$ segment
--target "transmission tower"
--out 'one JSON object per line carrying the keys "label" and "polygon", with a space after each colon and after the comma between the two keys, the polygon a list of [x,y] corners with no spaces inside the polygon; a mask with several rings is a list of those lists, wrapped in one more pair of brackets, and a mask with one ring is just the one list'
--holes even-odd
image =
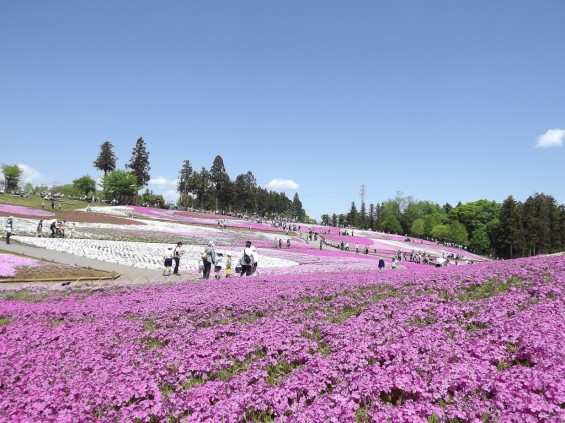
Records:
{"label": "transmission tower", "polygon": [[366,192],[366,188],[365,184],[362,184],[360,188],[361,205],[362,204],[364,203],[364,199]]}

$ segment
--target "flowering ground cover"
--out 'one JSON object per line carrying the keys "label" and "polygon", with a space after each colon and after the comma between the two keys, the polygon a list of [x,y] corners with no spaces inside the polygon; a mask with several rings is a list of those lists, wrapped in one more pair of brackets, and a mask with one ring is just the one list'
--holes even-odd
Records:
{"label": "flowering ground cover", "polygon": [[177,421],[200,422],[278,421],[282,422],[405,421],[409,422],[472,421],[561,421],[565,420],[565,257],[555,256],[396,272],[349,272],[276,276],[151,286],[74,295],[32,303],[0,300],[0,421]]}
{"label": "flowering ground cover", "polygon": [[54,213],[43,210],[31,208],[30,207],[8,204],[0,204],[0,216],[16,216],[37,217],[42,218],[53,217]]}
{"label": "flowering ground cover", "polygon": [[6,278],[15,277],[17,270],[17,268],[21,266],[32,267],[39,266],[39,261],[31,258],[18,256],[10,254],[4,254],[0,253],[0,278]]}

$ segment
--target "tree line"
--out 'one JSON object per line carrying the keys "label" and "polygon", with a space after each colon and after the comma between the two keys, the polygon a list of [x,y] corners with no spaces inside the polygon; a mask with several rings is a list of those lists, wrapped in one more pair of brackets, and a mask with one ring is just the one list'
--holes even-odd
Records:
{"label": "tree line", "polygon": [[[243,214],[250,216],[275,217],[305,221],[309,221],[297,192],[291,201],[284,193],[267,190],[258,185],[255,177],[251,171],[239,175],[232,181],[227,173],[222,157],[217,154],[209,170],[203,167],[198,171],[193,170],[190,160],[184,160],[178,175],[177,188],[179,195],[176,206],[224,213]],[[159,207],[166,207],[164,196],[155,194],[147,188],[150,178],[150,168],[149,154],[145,141],[140,137],[133,148],[131,158],[123,170],[117,169],[117,159],[112,142],[106,141],[102,144],[97,158],[93,162],[93,166],[104,173],[100,181],[102,191],[97,191],[97,182],[88,174],[73,180],[71,184],[50,188],[56,192],[85,197],[100,195],[105,200],[116,201],[120,204],[147,204]],[[19,189],[22,170],[16,165],[2,165],[7,191],[15,191]],[[36,191],[49,191],[48,187],[36,187]],[[143,188],[147,189],[142,194],[138,195]],[[31,191],[31,187],[26,187],[25,191]]]}
{"label": "tree line", "polygon": [[509,196],[501,204],[484,199],[464,204],[460,202],[454,208],[448,203],[442,206],[429,201],[416,201],[411,197],[398,193],[396,197],[380,203],[366,205],[362,202],[360,208],[353,201],[348,214],[324,214],[321,218],[321,224],[336,226],[349,226],[362,229],[387,232],[428,239],[433,239],[443,243],[449,243],[466,247],[471,251],[481,254],[488,254],[500,258],[514,258],[565,251],[565,205],[559,205],[552,196],[537,192],[522,203]]}

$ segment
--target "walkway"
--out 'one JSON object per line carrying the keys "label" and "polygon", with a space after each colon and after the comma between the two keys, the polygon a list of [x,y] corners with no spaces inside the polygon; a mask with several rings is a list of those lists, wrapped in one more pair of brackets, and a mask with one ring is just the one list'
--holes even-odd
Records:
{"label": "walkway", "polygon": [[[121,275],[115,280],[106,282],[131,283],[151,283],[182,280],[193,280],[197,278],[191,273],[186,273],[176,276],[166,277],[162,275],[162,269],[157,270],[136,268],[119,264],[106,262],[89,258],[27,245],[11,242],[10,244],[0,243],[0,249],[9,252],[48,261],[69,265],[73,265],[86,268],[91,268]],[[29,282],[4,282],[0,284],[0,288],[7,288],[31,283]],[[60,285],[62,282],[41,282],[41,284],[56,285]]]}

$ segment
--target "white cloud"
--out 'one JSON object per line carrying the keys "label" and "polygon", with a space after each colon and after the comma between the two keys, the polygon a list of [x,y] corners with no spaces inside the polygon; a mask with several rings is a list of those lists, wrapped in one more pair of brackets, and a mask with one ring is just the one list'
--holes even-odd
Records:
{"label": "white cloud", "polygon": [[175,190],[167,190],[162,194],[166,202],[169,202],[176,203],[176,202],[179,197],[179,193]]}
{"label": "white cloud", "polygon": [[25,164],[19,164],[17,165],[22,171],[21,181],[23,185],[29,183],[34,186],[45,185],[50,185],[53,181],[42,174],[37,170]]}
{"label": "white cloud", "polygon": [[565,138],[565,129],[551,129],[542,135],[538,137],[536,147],[544,148],[561,147]]}
{"label": "white cloud", "polygon": [[158,177],[156,178],[152,178],[149,182],[149,184],[153,185],[164,186],[176,186],[177,182],[176,178],[175,180],[168,179],[164,177]]}
{"label": "white cloud", "polygon": [[276,178],[267,183],[265,188],[277,191],[292,190],[296,190],[300,187],[297,183],[292,180],[283,179],[279,178]]}

